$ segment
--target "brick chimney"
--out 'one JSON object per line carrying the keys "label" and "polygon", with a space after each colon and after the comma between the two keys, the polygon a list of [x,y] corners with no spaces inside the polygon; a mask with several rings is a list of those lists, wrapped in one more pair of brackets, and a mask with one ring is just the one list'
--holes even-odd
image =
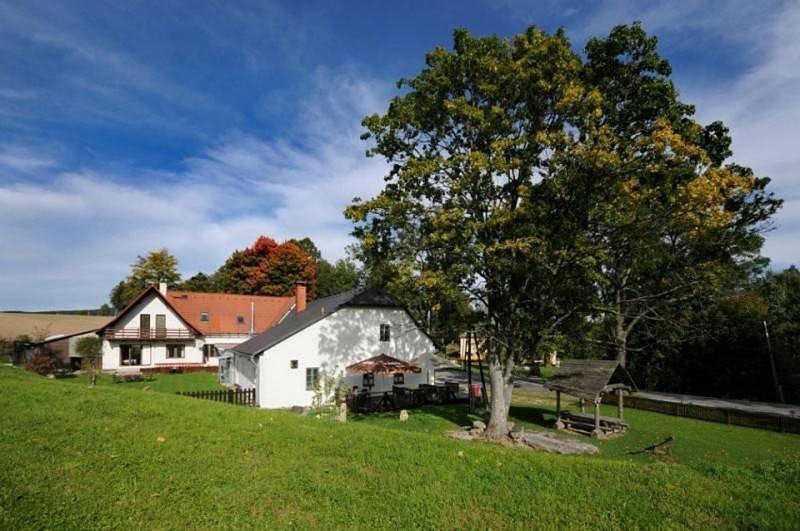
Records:
{"label": "brick chimney", "polygon": [[300,313],[306,309],[307,299],[307,291],[306,282],[302,281],[296,282],[295,297],[295,307],[296,313]]}
{"label": "brick chimney", "polygon": [[167,294],[167,283],[162,281],[163,282],[159,282],[158,289],[159,287],[159,292],[164,296],[168,295]]}

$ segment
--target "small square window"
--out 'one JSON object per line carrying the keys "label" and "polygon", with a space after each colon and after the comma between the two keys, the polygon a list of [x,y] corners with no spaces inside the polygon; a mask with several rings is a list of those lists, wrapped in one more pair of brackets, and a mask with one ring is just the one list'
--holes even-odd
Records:
{"label": "small square window", "polygon": [[201,312],[200,315],[200,321],[205,322],[209,321],[208,320],[208,313],[206,312]]}
{"label": "small square window", "polygon": [[368,387],[370,388],[374,386],[374,374],[369,373],[365,373],[363,376],[362,381],[362,386],[364,387]]}
{"label": "small square window", "polygon": [[400,373],[396,373],[395,375],[394,373],[393,383],[396,385],[400,385],[404,384],[404,374]]}
{"label": "small square window", "polygon": [[236,320],[237,318],[237,324],[241,324],[240,325],[245,323],[245,319],[243,315],[237,315]]}
{"label": "small square window", "polygon": [[390,341],[390,325],[388,324],[381,324],[380,327],[380,341],[382,342],[386,342]]}
{"label": "small square window", "polygon": [[290,368],[293,369],[297,369],[298,367],[298,360],[291,360],[290,363]]}

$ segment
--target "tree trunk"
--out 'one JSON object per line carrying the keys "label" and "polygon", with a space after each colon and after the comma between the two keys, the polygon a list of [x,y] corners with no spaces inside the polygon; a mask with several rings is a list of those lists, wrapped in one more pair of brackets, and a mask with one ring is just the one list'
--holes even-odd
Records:
{"label": "tree trunk", "polygon": [[513,372],[514,363],[511,356],[507,354],[505,366],[501,363],[497,353],[490,350],[488,358],[491,387],[491,401],[490,416],[485,434],[488,439],[502,439],[508,435],[508,419],[513,389]]}
{"label": "tree trunk", "polygon": [[614,338],[617,352],[616,359],[622,367],[626,367],[627,349],[627,331],[625,326],[624,317],[619,311],[616,316],[615,336]]}

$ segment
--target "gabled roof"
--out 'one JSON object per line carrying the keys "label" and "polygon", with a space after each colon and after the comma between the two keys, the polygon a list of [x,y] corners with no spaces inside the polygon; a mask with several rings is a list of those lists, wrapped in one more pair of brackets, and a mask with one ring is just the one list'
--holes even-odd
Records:
{"label": "gabled roof", "polygon": [[[150,294],[159,298],[193,331],[199,335],[228,334],[246,334],[250,332],[251,302],[253,303],[254,324],[253,329],[260,332],[272,326],[291,310],[294,303],[294,297],[276,297],[215,293],[168,291],[165,297],[156,286],[150,286],[141,292],[135,299],[119,312],[115,318],[97,331],[101,333],[108,328],[113,328],[128,312]],[[200,313],[207,313],[208,321],[202,321]],[[238,315],[243,317],[242,323],[238,323]]]}
{"label": "gabled roof", "polygon": [[620,386],[632,390],[636,390],[636,386],[628,372],[616,360],[600,360],[577,359],[573,360],[564,360],[552,378],[545,383],[546,387],[551,390],[563,392],[572,396],[589,400],[593,400],[601,394],[607,391],[607,386]]}
{"label": "gabled roof", "polygon": [[33,344],[38,346],[48,344],[53,342],[72,338],[78,336],[86,335],[94,333],[97,333],[98,329],[97,328],[75,332],[70,333],[51,336],[41,341],[33,343]]}
{"label": "gabled roof", "polygon": [[181,315],[160,292],[156,286],[152,285],[141,292],[127,305],[121,310],[117,314],[113,319],[104,326],[98,329],[97,333],[102,335],[102,334],[106,329],[113,328],[115,324],[122,320],[125,315],[148,295],[153,294],[159,298],[177,315],[184,321],[184,324],[198,335],[202,335],[200,331],[193,326],[185,319]]}
{"label": "gabled roof", "polygon": [[305,310],[299,313],[293,311],[275,326],[236,346],[234,350],[243,354],[256,355],[268,349],[344,307],[394,307],[403,308],[401,304],[389,295],[378,288],[359,288],[310,302]]}
{"label": "gabled roof", "polygon": [[[273,326],[291,309],[295,301],[295,297],[280,297],[241,295],[236,294],[168,291],[167,298],[172,307],[187,321],[204,335],[223,334],[246,334],[250,333],[251,309],[251,302],[253,306],[253,330],[261,332]],[[201,313],[207,313],[207,321],[201,321]],[[237,321],[240,315],[243,322]]]}

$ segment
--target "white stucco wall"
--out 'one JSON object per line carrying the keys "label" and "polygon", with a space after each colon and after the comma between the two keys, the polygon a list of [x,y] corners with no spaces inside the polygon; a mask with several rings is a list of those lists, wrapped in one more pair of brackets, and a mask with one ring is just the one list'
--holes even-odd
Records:
{"label": "white stucco wall", "polygon": [[[258,358],[258,404],[264,408],[275,408],[311,405],[315,393],[306,390],[306,369],[316,367],[320,369],[320,378],[324,374],[341,375],[350,386],[361,386],[363,375],[348,375],[343,371],[346,366],[380,354],[384,354],[406,361],[425,353],[432,353],[436,350],[433,342],[420,330],[404,310],[397,308],[343,308],[269,349]],[[406,375],[404,386],[414,388],[420,383],[433,383],[433,369],[424,366],[422,373],[415,375]],[[384,377],[376,376],[373,391],[390,390],[394,381],[391,376]],[[389,324],[391,328],[391,341],[381,343],[379,333],[381,324]],[[289,368],[291,360],[298,360],[297,369]]]}
{"label": "white stucco wall", "polygon": [[[190,340],[175,340],[141,341],[109,340],[104,338],[102,344],[102,366],[104,370],[115,370],[120,368],[120,344],[127,343],[137,343],[142,345],[141,368],[158,364],[177,363],[203,363],[202,349],[204,342],[203,338],[197,338]],[[150,314],[150,328],[155,330],[157,314],[165,314],[166,328],[171,330],[178,329],[187,330],[188,328],[176,313],[171,310],[163,301],[154,294],[150,294],[127,312],[123,318],[112,327],[116,329],[138,329],[140,324],[140,314]],[[184,344],[184,358],[166,358],[166,344]]]}

